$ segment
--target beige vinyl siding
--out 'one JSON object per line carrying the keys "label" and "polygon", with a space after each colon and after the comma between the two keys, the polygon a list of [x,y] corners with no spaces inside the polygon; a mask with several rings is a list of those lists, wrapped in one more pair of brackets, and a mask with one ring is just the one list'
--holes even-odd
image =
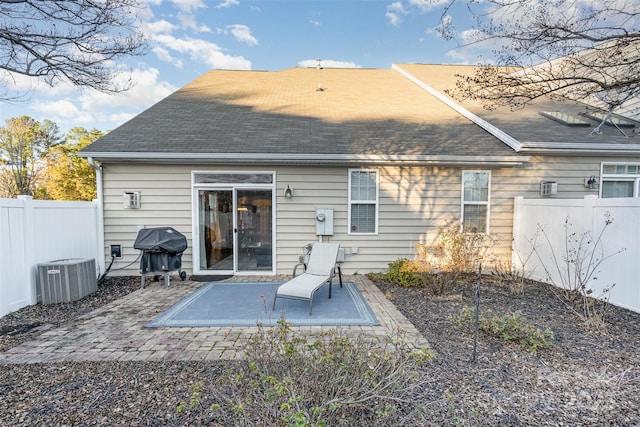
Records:
{"label": "beige vinyl siding", "polygon": [[[414,257],[416,242],[424,242],[435,237],[439,227],[448,220],[460,218],[462,171],[467,170],[491,170],[490,234],[500,242],[495,252],[507,260],[511,254],[511,247],[514,197],[539,198],[541,180],[555,180],[558,184],[558,198],[579,198],[598,192],[584,188],[584,178],[594,175],[599,178],[601,162],[613,159],[590,157],[532,157],[531,162],[520,167],[495,169],[476,167],[377,167],[373,165],[362,165],[362,169],[377,169],[380,175],[378,235],[348,235],[348,170],[354,167],[296,166],[276,167],[196,165],[155,165],[109,164],[103,166],[104,185],[105,253],[109,253],[110,244],[122,244],[124,256],[111,269],[118,269],[135,262],[130,266],[113,274],[138,274],[139,265],[134,261],[140,252],[132,248],[139,226],[172,226],[187,236],[189,246],[183,256],[183,270],[192,273],[192,171],[254,171],[275,172],[276,205],[274,209],[276,229],[276,273],[289,275],[306,243],[317,241],[315,217],[315,208],[334,208],[334,235],[324,239],[338,242],[345,248],[347,258],[342,270],[348,274],[384,270],[392,260]],[[122,205],[123,191],[141,191],[141,210],[124,209]],[[285,199],[283,194],[288,184],[293,190],[293,199]],[[351,255],[351,248],[358,248],[358,254]],[[638,157],[624,161],[640,161]]]}
{"label": "beige vinyl siding", "polygon": [[[191,247],[191,168],[166,164],[158,165],[104,164],[103,169],[105,249],[107,266],[110,261],[109,253],[111,244],[122,244],[123,256],[112,265],[113,275],[139,275],[139,262],[135,260],[141,252],[133,248],[139,226],[152,227],[170,226],[184,234],[188,240],[188,248],[183,255],[183,266],[190,266],[192,254]],[[141,191],[141,209],[124,209],[123,204],[123,195],[124,191]]]}

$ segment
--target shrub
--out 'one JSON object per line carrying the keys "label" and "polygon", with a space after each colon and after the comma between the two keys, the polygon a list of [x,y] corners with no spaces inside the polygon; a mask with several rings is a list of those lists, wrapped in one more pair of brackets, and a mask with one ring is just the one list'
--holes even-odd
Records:
{"label": "shrub", "polygon": [[451,220],[439,229],[439,233],[432,243],[416,243],[416,256],[415,260],[399,259],[389,264],[388,270],[384,273],[375,273],[368,276],[373,280],[385,281],[406,287],[422,286],[427,288],[433,295],[441,295],[451,292],[463,275],[474,271],[485,258],[493,245],[492,239],[484,234],[462,230],[459,222]]}
{"label": "shrub", "polygon": [[424,281],[419,270],[416,262],[403,258],[402,258],[388,264],[388,268],[385,272],[377,273],[368,273],[367,275],[370,279],[394,284],[405,287],[415,287],[424,285]]}
{"label": "shrub", "polygon": [[450,220],[440,227],[436,239],[431,243],[424,244],[420,243],[416,244],[417,253],[416,260],[425,267],[424,271],[448,271],[462,273],[470,273],[475,271],[487,255],[493,245],[492,239],[485,234],[462,228],[460,222],[456,220]]}
{"label": "shrub", "polygon": [[[549,347],[554,337],[553,332],[548,328],[543,330],[528,324],[526,318],[519,312],[514,312],[499,316],[488,317],[480,316],[478,328],[483,335],[493,337],[517,344],[524,350],[536,354],[543,349]],[[454,322],[463,328],[469,330],[473,330],[475,319],[474,310],[470,307],[464,307],[458,315],[453,318]]]}
{"label": "shrub", "polygon": [[[383,341],[345,336],[333,330],[320,335],[314,340],[295,334],[288,323],[281,320],[276,328],[260,328],[249,340],[245,358],[229,364],[225,371],[216,381],[213,395],[206,398],[214,402],[210,407],[213,424],[245,426],[264,425],[309,426],[358,425],[396,425],[406,423],[407,418],[416,417],[425,403],[420,397],[420,389],[424,388],[426,373],[419,367],[433,358],[433,353],[428,349],[410,350],[400,335],[394,338],[379,338]],[[191,402],[203,402],[205,396],[199,396]]]}

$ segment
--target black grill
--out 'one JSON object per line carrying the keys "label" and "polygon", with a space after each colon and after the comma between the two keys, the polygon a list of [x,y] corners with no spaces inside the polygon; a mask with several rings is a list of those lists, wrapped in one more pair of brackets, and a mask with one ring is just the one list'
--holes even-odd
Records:
{"label": "black grill", "polygon": [[144,228],[140,230],[134,243],[134,248],[142,251],[140,263],[140,270],[142,277],[141,282],[144,289],[146,276],[153,274],[156,281],[160,274],[164,275],[166,285],[169,286],[169,276],[171,271],[179,271],[179,276],[183,281],[186,277],[186,273],[180,271],[182,254],[187,247],[187,240],[185,236],[174,229],[170,227],[159,227],[155,228]]}

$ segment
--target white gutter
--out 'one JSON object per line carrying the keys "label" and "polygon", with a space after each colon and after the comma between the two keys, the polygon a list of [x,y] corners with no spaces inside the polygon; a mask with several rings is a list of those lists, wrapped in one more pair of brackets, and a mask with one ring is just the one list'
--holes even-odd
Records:
{"label": "white gutter", "polygon": [[392,68],[444,103],[469,120],[478,125],[489,133],[497,138],[513,149],[517,152],[522,148],[522,144],[516,139],[505,132],[476,115],[441,93],[426,84],[398,66],[393,63]]}
{"label": "white gutter", "polygon": [[93,157],[86,157],[89,164],[96,172],[96,183],[97,195],[95,201],[98,207],[97,218],[97,244],[96,253],[98,256],[97,263],[99,272],[102,273],[105,271],[104,243],[104,230],[103,197],[103,184],[102,167],[98,164],[96,164]]}
{"label": "white gutter", "polygon": [[333,164],[358,163],[381,164],[427,165],[465,165],[472,164],[481,165],[514,166],[520,165],[530,160],[524,156],[475,156],[433,155],[378,155],[356,154],[296,154],[274,153],[177,153],[153,152],[92,152],[88,158],[97,158],[102,160],[125,161],[134,161],[138,162],[149,161],[157,162],[161,161],[174,162],[206,163],[215,161],[236,162],[294,163]]}
{"label": "white gutter", "polygon": [[594,155],[605,154],[611,156],[638,156],[640,153],[640,144],[613,144],[573,143],[551,142],[522,142],[521,153],[560,155],[564,154],[581,155]]}

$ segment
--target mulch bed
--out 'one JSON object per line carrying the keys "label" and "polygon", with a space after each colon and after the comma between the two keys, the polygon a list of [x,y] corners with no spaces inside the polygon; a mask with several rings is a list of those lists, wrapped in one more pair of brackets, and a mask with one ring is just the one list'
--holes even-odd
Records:
{"label": "mulch bed", "polygon": [[566,307],[550,285],[536,282],[526,282],[522,294],[514,294],[509,287],[483,280],[480,290],[480,313],[496,317],[520,311],[528,323],[541,329],[550,328],[555,336],[552,345],[536,355],[521,350],[518,346],[499,339],[479,336],[476,358],[473,362],[473,335],[461,330],[454,320],[464,306],[474,307],[477,283],[471,281],[458,287],[453,293],[444,297],[429,296],[425,289],[400,287],[384,284],[377,285],[400,310],[424,335],[439,356],[431,368],[433,376],[440,378],[431,390],[433,399],[444,398],[449,402],[449,420],[456,419],[463,425],[531,425],[630,426],[640,425],[640,321],[640,314],[612,306],[608,307],[605,331],[594,330]]}
{"label": "mulch bed", "polygon": [[[526,282],[523,293],[515,294],[499,283],[483,283],[481,289],[480,312],[501,315],[520,311],[531,325],[552,330],[555,336],[551,347],[534,355],[504,341],[480,336],[476,357],[473,361],[473,336],[458,327],[454,319],[464,306],[473,306],[476,283],[470,279],[445,297],[433,297],[421,288],[404,288],[382,283],[376,284],[406,317],[422,332],[437,354],[437,358],[426,366],[430,378],[421,395],[421,402],[430,408],[426,418],[408,425],[557,426],[565,425],[596,426],[640,426],[640,314],[614,307],[608,311],[606,332],[591,329],[564,305],[547,284]],[[87,425],[148,426],[211,425],[206,410],[177,412],[177,404],[189,400],[194,384],[203,381],[199,394],[206,397],[224,362],[132,363],[90,363],[22,365],[4,365],[0,367],[0,425]],[[78,316],[137,289],[140,278],[113,278],[106,281],[95,294],[74,303],[27,307],[0,320],[0,352],[33,338],[44,330],[73,320]]]}

